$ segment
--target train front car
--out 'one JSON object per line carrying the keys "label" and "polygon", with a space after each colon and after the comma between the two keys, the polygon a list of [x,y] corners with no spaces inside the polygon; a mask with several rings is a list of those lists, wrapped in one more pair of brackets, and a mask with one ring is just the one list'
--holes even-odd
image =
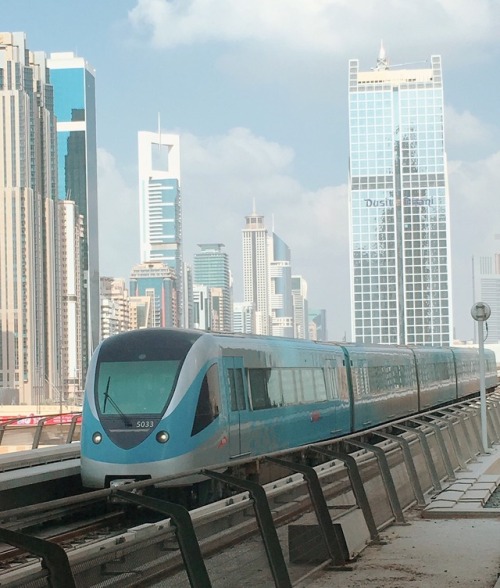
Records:
{"label": "train front car", "polygon": [[[81,470],[83,486],[91,488],[108,487],[113,480],[138,480],[175,474],[197,466],[197,443],[204,439],[204,435],[193,435],[207,428],[217,420],[219,400],[217,359],[218,349],[211,336],[195,331],[184,331],[172,329],[145,329],[124,333],[111,337],[102,342],[94,354],[88,374],[83,411],[81,446]],[[190,454],[192,462],[186,463],[185,454]]]}

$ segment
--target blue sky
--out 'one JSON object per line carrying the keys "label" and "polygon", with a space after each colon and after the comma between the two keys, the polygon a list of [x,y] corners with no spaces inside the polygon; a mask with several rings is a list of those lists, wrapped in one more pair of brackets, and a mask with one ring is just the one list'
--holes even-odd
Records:
{"label": "blue sky", "polygon": [[99,174],[100,252],[101,274],[127,278],[133,265],[139,262],[139,239],[137,178],[137,131],[156,129],[159,112],[163,131],[180,133],[185,260],[190,264],[200,242],[225,242],[235,280],[235,300],[242,300],[241,228],[255,198],[257,210],[291,248],[293,271],[308,280],[310,306],[327,309],[330,339],[350,338],[347,203],[348,133],[347,124],[347,60],[358,57],[361,69],[374,67],[382,38],[391,64],[422,62],[434,54],[442,55],[446,113],[446,135],[450,190],[454,317],[457,338],[473,338],[471,256],[500,252],[500,192],[500,82],[497,74],[500,61],[500,3],[487,0],[388,0],[382,3],[374,0],[209,0],[64,0],[0,0],[2,31],[25,31],[30,50],[72,51],[88,60],[96,70]]}

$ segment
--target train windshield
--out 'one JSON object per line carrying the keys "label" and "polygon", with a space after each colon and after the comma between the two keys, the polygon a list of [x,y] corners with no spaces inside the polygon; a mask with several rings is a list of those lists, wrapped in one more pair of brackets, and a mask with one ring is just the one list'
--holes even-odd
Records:
{"label": "train windshield", "polygon": [[190,348],[199,335],[191,333],[172,331],[165,329],[147,329],[122,334],[107,340],[102,344],[97,364],[95,384],[95,396],[98,409],[102,415],[153,415],[159,415],[164,412],[173,394],[181,367]]}

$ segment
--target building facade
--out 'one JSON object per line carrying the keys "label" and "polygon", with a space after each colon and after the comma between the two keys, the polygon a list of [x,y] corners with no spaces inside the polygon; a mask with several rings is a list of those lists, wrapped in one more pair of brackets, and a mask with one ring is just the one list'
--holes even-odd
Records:
{"label": "building facade", "polygon": [[178,135],[140,131],[138,136],[140,219],[141,263],[160,262],[171,268],[175,273],[176,309],[173,315],[177,322],[169,326],[183,326],[183,271],[181,211],[180,148]]}
{"label": "building facade", "polygon": [[444,112],[441,61],[440,56],[432,56],[428,65],[419,69],[391,69],[382,47],[376,69],[360,72],[358,59],[349,61],[349,123],[350,145],[349,189],[352,334],[355,341],[398,344],[450,345],[452,336],[452,307],[448,186],[444,132]]}
{"label": "building facade", "polygon": [[60,310],[61,296],[58,280],[57,246],[58,242],[57,214],[56,123],[53,108],[53,89],[49,82],[45,53],[29,51],[24,33],[0,33],[0,154],[0,390],[11,390],[11,403],[36,404],[45,403],[61,395],[61,356],[59,349],[62,333]]}
{"label": "building facade", "polygon": [[271,333],[269,298],[269,262],[270,258],[268,232],[264,224],[264,216],[256,214],[254,209],[252,214],[245,217],[245,226],[242,231],[243,251],[244,302],[253,305],[255,312],[256,329],[255,333],[266,335]]}
{"label": "building facade", "polygon": [[301,339],[309,339],[308,318],[308,303],[307,282],[302,276],[296,275],[292,277],[292,293],[293,301],[294,323],[294,337]]}
{"label": "building facade", "polygon": [[[178,307],[178,293],[176,289],[177,277],[174,269],[159,261],[136,265],[133,269],[130,278],[130,297],[147,297],[150,301],[147,321],[139,322],[139,326],[160,327],[167,327],[178,326],[179,320],[177,315]],[[143,300],[140,306],[144,308]]]}
{"label": "building facade", "polygon": [[255,309],[253,303],[235,302],[233,305],[233,333],[254,334],[256,331]]}
{"label": "building facade", "polygon": [[193,277],[195,285],[203,285],[207,286],[211,289],[217,289],[221,292],[212,291],[214,317],[210,325],[211,329],[215,331],[228,333],[232,332],[232,300],[231,273],[229,267],[229,259],[227,254],[224,250],[224,245],[220,243],[212,244],[199,244],[200,251],[194,255],[193,270]]}
{"label": "building facade", "polygon": [[106,277],[100,277],[101,323],[101,331],[103,339],[130,330],[130,300],[129,293],[124,280],[120,278]]}
{"label": "building facade", "polygon": [[292,282],[291,255],[290,248],[274,231],[271,238],[271,244],[272,248],[269,272],[270,278],[270,294],[271,335],[276,336],[287,337],[294,338],[294,333],[293,299],[292,292]]}
{"label": "building facade", "polygon": [[308,316],[309,339],[317,341],[328,341],[327,324],[326,309],[309,309]]}
{"label": "building facade", "polygon": [[[491,312],[490,318],[486,321],[487,323],[486,342],[495,344],[500,343],[500,254],[496,254],[492,256],[473,256],[473,300],[471,305],[477,302],[485,302],[490,306]],[[477,337],[477,330],[475,330],[475,337]]]}
{"label": "building facade", "polygon": [[[54,93],[54,112],[57,118],[58,174],[58,200],[72,202],[76,205],[75,213],[79,218],[81,237],[77,235],[79,266],[66,262],[60,266],[60,277],[62,285],[71,289],[76,280],[77,290],[73,293],[69,304],[69,322],[64,326],[69,357],[79,356],[78,366],[73,360],[63,368],[64,386],[83,388],[88,364],[92,353],[100,340],[100,324],[98,226],[97,167],[95,83],[95,70],[84,60],[71,52],[61,53],[52,53],[47,61]],[[75,270],[79,274],[75,279]]]}

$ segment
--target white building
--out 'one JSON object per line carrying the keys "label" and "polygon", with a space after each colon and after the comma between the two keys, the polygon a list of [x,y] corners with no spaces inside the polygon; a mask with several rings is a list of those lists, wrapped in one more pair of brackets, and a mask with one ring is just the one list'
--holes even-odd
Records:
{"label": "white building", "polygon": [[176,278],[175,290],[177,294],[175,315],[178,321],[175,326],[184,325],[182,308],[184,299],[183,292],[182,227],[180,165],[180,148],[178,135],[140,131],[138,136],[139,186],[140,210],[140,229],[141,263],[161,262],[174,270]]}

